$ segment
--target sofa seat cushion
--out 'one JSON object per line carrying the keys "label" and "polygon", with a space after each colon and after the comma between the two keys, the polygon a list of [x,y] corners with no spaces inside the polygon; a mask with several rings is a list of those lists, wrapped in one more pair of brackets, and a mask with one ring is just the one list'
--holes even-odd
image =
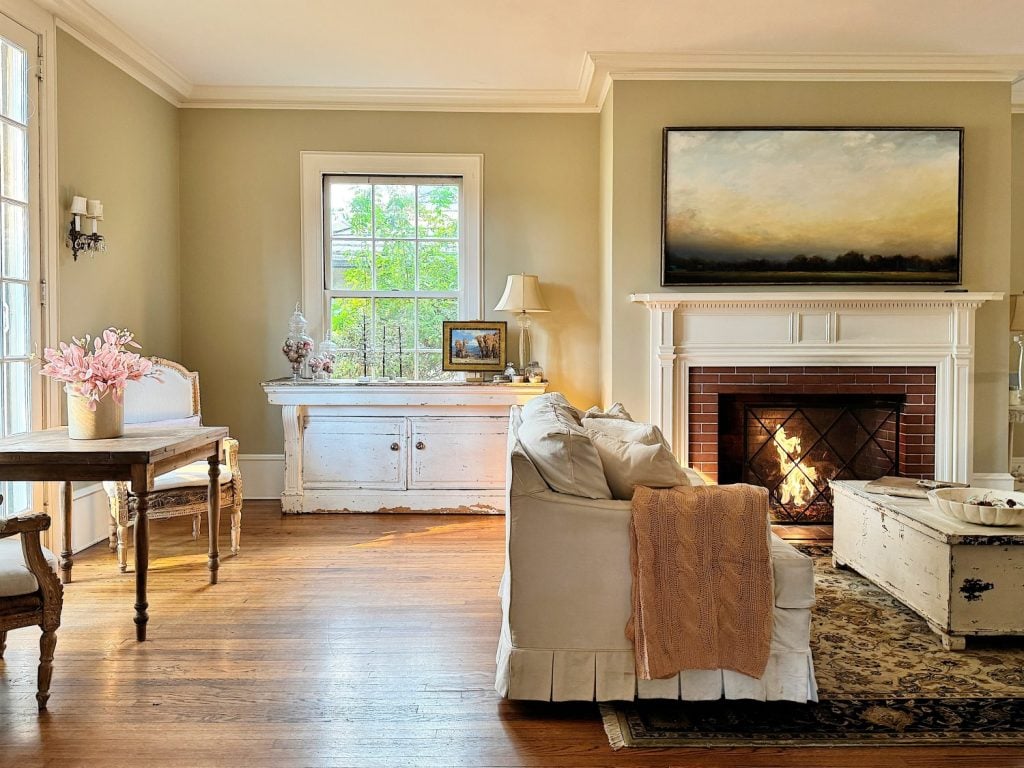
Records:
{"label": "sofa seat cushion", "polygon": [[[20,537],[13,536],[0,540],[0,597],[8,597],[33,593],[38,590],[38,583],[36,578],[25,564]],[[52,569],[57,572],[58,562],[53,553],[43,547],[43,553]]]}
{"label": "sofa seat cushion", "polygon": [[[153,492],[190,487],[207,487],[209,480],[209,463],[202,460],[184,466],[170,472],[155,477]],[[221,463],[219,474],[219,481],[221,485],[231,482],[233,475],[231,469]],[[116,484],[112,482],[103,482],[104,488],[110,496],[116,492]],[[132,485],[129,483],[129,492]]]}
{"label": "sofa seat cushion", "polygon": [[811,608],[815,602],[813,559],[795,548],[790,544],[772,533],[771,538],[771,554],[773,566],[775,597],[775,606],[781,608]]}
{"label": "sofa seat cushion", "polygon": [[522,420],[518,428],[518,438],[522,447],[549,487],[557,492],[592,499],[612,499],[598,451],[579,422],[575,409],[559,393],[548,393],[532,400],[523,407]]}

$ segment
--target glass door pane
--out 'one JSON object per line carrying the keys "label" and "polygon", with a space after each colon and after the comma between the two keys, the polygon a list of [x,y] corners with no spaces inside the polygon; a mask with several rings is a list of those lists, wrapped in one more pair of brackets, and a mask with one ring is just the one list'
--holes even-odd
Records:
{"label": "glass door pane", "polygon": [[[34,234],[31,225],[36,197],[33,169],[34,137],[31,124],[30,90],[35,84],[29,72],[30,64],[35,62],[35,35],[0,15],[0,308],[2,320],[0,331],[0,435],[5,436],[31,430],[37,421],[36,401],[39,387],[32,374],[31,357],[34,347],[38,299],[32,253]],[[20,515],[33,509],[33,489],[30,483],[1,482],[0,490],[4,498],[0,516]]]}

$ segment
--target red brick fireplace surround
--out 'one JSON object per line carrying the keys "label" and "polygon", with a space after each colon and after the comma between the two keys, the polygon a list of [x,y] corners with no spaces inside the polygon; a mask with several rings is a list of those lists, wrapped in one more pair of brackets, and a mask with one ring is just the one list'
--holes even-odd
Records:
{"label": "red brick fireplace surround", "polygon": [[876,395],[899,396],[904,400],[900,418],[899,462],[901,475],[912,477],[932,478],[935,470],[935,425],[936,369],[929,366],[694,366],[689,369],[688,407],[689,411],[689,461],[692,466],[714,479],[718,480],[719,395],[767,395],[791,396],[804,394],[821,395]]}

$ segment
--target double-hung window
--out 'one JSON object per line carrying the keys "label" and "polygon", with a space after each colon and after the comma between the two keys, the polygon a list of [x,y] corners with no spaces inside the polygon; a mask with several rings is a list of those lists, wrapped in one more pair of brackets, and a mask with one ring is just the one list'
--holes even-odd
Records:
{"label": "double-hung window", "polygon": [[[320,206],[318,249],[309,237],[304,238],[304,308],[319,342],[327,333],[342,350],[333,377],[352,380],[366,374],[376,377],[436,380],[451,376],[442,371],[442,321],[479,318],[480,158],[475,156],[421,155],[342,155],[303,153],[304,198],[315,198]],[[304,199],[304,211],[312,213],[312,200]],[[320,185],[315,194],[308,188],[315,180]],[[361,174],[347,168],[364,168]]]}

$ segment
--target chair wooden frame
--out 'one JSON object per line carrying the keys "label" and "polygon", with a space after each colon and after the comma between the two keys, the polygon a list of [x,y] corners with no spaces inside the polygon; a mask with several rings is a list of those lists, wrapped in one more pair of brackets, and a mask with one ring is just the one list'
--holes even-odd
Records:
{"label": "chair wooden frame", "polygon": [[[207,486],[175,488],[150,493],[147,514],[150,521],[186,516],[193,517],[193,538],[199,538],[203,516],[208,513]],[[116,551],[119,568],[122,573],[127,571],[128,529],[134,525],[137,501],[126,482],[115,482],[113,492],[108,491],[111,517],[109,546]],[[221,509],[231,513],[231,552],[237,556],[240,547],[241,519],[243,500],[243,484],[238,462],[239,443],[236,439],[228,438],[223,441],[224,447],[223,462],[232,474],[231,482],[221,484]],[[190,382],[192,393],[192,416],[201,416],[198,372],[190,371],[179,363],[158,357],[151,357],[154,366],[173,370]]]}
{"label": "chair wooden frame", "polygon": [[20,534],[24,561],[38,583],[38,588],[35,592],[23,595],[0,597],[0,660],[6,649],[6,635],[9,630],[38,625],[41,630],[37,693],[36,697],[39,711],[46,710],[52,674],[52,664],[56,643],[56,631],[60,625],[63,596],[63,588],[58,577],[46,559],[42,550],[40,534],[49,528],[51,521],[47,514],[32,514],[0,521],[0,539]]}

